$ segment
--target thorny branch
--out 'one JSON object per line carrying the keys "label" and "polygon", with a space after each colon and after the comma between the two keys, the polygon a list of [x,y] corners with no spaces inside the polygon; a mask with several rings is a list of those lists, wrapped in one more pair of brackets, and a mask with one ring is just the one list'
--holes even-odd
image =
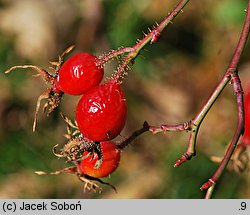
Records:
{"label": "thorny branch", "polygon": [[114,77],[114,80],[119,81],[125,75],[127,70],[128,70],[128,65],[130,62],[133,63],[135,59],[140,53],[140,52],[146,45],[150,43],[151,44],[155,43],[158,39],[161,33],[172,21],[182,10],[189,1],[190,0],[181,0],[169,14],[164,18],[162,22],[152,29],[153,30],[149,29],[149,33],[145,34],[143,39],[137,41],[137,42],[138,43],[131,47],[122,48],[117,50],[111,51],[110,53],[99,58],[99,62],[98,63],[99,65],[103,65],[111,59],[119,56],[125,53],[128,53],[125,59],[122,63],[118,68]]}

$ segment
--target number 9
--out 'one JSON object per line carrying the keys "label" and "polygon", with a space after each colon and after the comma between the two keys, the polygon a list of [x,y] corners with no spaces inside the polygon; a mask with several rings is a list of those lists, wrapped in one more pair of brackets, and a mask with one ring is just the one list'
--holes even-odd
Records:
{"label": "number 9", "polygon": [[241,202],[241,210],[246,210],[246,202]]}

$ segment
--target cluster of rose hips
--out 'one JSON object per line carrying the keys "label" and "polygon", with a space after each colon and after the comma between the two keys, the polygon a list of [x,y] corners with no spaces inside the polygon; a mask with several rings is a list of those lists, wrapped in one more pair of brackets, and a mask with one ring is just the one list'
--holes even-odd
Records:
{"label": "cluster of rose hips", "polygon": [[[55,72],[52,74],[37,66],[29,65],[19,66],[15,66],[9,69],[6,73],[18,68],[30,68],[39,72],[36,76],[42,76],[47,84],[48,83],[52,86],[38,97],[34,118],[33,131],[36,130],[38,110],[43,99],[48,99],[42,111],[50,115],[59,104],[64,93],[71,95],[81,95],[76,110],[76,123],[72,123],[67,117],[62,114],[63,119],[68,123],[68,133],[64,136],[68,137],[68,141],[64,146],[60,153],[56,152],[56,145],[53,149],[54,154],[58,157],[62,157],[67,158],[67,162],[72,161],[76,166],[51,173],[49,174],[56,174],[64,172],[76,173],[82,181],[86,182],[86,189],[92,189],[99,188],[95,183],[90,181],[96,180],[103,183],[99,178],[105,177],[112,173],[118,166],[120,161],[120,155],[122,148],[112,140],[120,134],[125,124],[127,113],[127,106],[125,97],[121,89],[119,77],[110,79],[102,84],[100,84],[104,75],[104,70],[102,65],[97,57],[88,53],[78,53],[63,62],[63,57],[74,48],[71,46],[59,56],[59,62],[51,62],[51,68]],[[48,174],[44,172],[37,171],[37,174]]]}
{"label": "cluster of rose hips", "polygon": [[[111,184],[102,181],[100,178],[105,177],[115,171],[119,164],[121,152],[135,137],[146,131],[150,131],[154,134],[158,133],[157,128],[150,126],[145,122],[142,129],[134,132],[132,136],[123,142],[117,143],[113,139],[118,136],[124,127],[127,115],[127,106],[125,97],[121,89],[122,77],[126,72],[129,63],[132,63],[143,47],[148,43],[155,43],[160,35],[160,33],[167,25],[168,21],[175,17],[177,13],[174,9],[160,24],[148,33],[145,37],[132,47],[122,48],[111,54],[100,58],[88,53],[79,53],[74,55],[64,62],[63,57],[72,50],[73,46],[70,47],[61,54],[58,62],[51,62],[52,74],[40,67],[32,65],[15,66],[9,69],[6,73],[19,68],[28,68],[36,70],[38,74],[34,76],[41,76],[51,87],[39,96],[37,102],[33,126],[33,131],[36,130],[38,112],[43,99],[47,100],[42,111],[50,115],[59,104],[64,93],[71,95],[76,95],[81,96],[76,109],[76,121],[73,122],[61,113],[62,117],[67,122],[67,134],[64,135],[68,140],[58,154],[57,149],[58,144],[53,147],[53,152],[55,156],[62,158],[67,158],[66,162],[73,162],[74,166],[50,173],[41,171],[36,171],[37,174],[54,174],[67,173],[76,174],[81,181],[85,182],[84,189],[91,190],[101,189],[96,182],[102,183],[110,186],[115,189]],[[247,93],[245,104],[245,132],[231,160],[236,166],[240,170],[245,168],[245,164],[249,161],[250,131],[250,93]],[[125,53],[129,53],[118,69],[117,73],[111,78],[101,83],[104,75],[104,65],[107,61]],[[175,166],[178,166],[191,157],[186,153],[177,161]],[[176,126],[170,126],[172,130],[192,130],[184,123],[182,127]],[[163,125],[159,127],[160,132],[166,130],[167,125]],[[242,154],[247,151],[248,154],[244,162]],[[179,3],[176,8],[181,4]]]}

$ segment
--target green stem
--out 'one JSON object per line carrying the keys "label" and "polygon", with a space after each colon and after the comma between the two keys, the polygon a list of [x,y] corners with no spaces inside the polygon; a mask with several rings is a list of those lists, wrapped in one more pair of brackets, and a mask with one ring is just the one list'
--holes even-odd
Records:
{"label": "green stem", "polygon": [[207,192],[205,196],[205,199],[210,199],[213,193],[215,186],[215,184],[213,184],[213,186],[212,184],[210,188],[209,186],[209,190],[208,188]]}
{"label": "green stem", "polygon": [[230,76],[229,76],[226,74],[225,74],[222,79],[216,87],[215,89],[209,98],[205,103],[204,105],[195,117],[193,118],[192,123],[198,126],[200,125],[210,109],[221,93],[229,82],[230,80]]}

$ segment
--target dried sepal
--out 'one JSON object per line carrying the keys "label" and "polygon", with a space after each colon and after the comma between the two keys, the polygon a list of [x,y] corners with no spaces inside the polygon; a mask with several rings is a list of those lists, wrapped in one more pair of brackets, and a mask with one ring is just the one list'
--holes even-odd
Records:
{"label": "dried sepal", "polygon": [[[228,166],[227,166],[229,170],[232,170],[236,172],[241,172],[248,171],[250,167],[249,165],[250,157],[250,150],[242,141],[236,148],[230,160],[229,161]],[[221,163],[223,158],[223,157],[216,156],[212,156],[210,157],[211,161],[212,161],[216,163]]]}
{"label": "dried sepal", "polygon": [[111,184],[103,181],[101,179],[92,177],[87,175],[81,174],[78,175],[79,180],[80,180],[85,183],[84,188],[84,192],[88,191],[92,191],[97,192],[98,190],[98,193],[102,193],[103,190],[102,187],[101,187],[95,182],[99,182],[98,183],[106,185],[110,187],[117,193],[116,187]]}
{"label": "dried sepal", "polygon": [[32,65],[20,65],[14,66],[4,72],[7,74],[16,69],[30,69],[34,70],[38,72],[37,74],[33,75],[33,77],[40,77],[40,76],[44,79],[47,84],[51,84],[53,86],[44,92],[38,97],[35,110],[33,126],[32,128],[33,132],[36,130],[37,126],[38,111],[39,111],[41,105],[41,101],[43,100],[47,100],[43,108],[43,113],[47,112],[47,116],[49,116],[58,106],[64,93],[58,90],[55,90],[53,85],[58,72],[63,62],[63,58],[65,54],[69,53],[74,47],[75,46],[71,46],[65,50],[60,56],[59,54],[59,58],[58,62],[50,62],[51,66],[50,68],[55,74],[53,75],[48,72],[44,69],[38,66]]}
{"label": "dried sepal", "polygon": [[89,191],[89,192],[91,191],[100,193],[103,191],[102,187],[98,185],[98,183],[106,185],[110,187],[116,192],[117,192],[115,187],[111,184],[103,181],[101,179],[92,177],[85,174],[80,173],[77,166],[72,166],[63,169],[51,172],[39,171],[35,171],[35,174],[40,175],[55,175],[67,173],[70,174],[75,174],[79,179],[81,181],[84,183],[84,192]]}
{"label": "dried sepal", "polygon": [[40,76],[42,76],[46,83],[53,84],[54,80],[54,76],[52,75],[48,72],[42,68],[34,65],[16,65],[18,66],[14,66],[9,69],[5,71],[5,74],[9,73],[14,70],[17,69],[32,69],[38,72],[39,73],[35,75],[35,77]]}
{"label": "dried sepal", "polygon": [[35,171],[35,174],[40,175],[45,175],[49,174],[52,175],[56,175],[64,173],[77,174],[77,166],[72,166],[70,167],[64,168],[64,169],[51,172],[37,171]]}

